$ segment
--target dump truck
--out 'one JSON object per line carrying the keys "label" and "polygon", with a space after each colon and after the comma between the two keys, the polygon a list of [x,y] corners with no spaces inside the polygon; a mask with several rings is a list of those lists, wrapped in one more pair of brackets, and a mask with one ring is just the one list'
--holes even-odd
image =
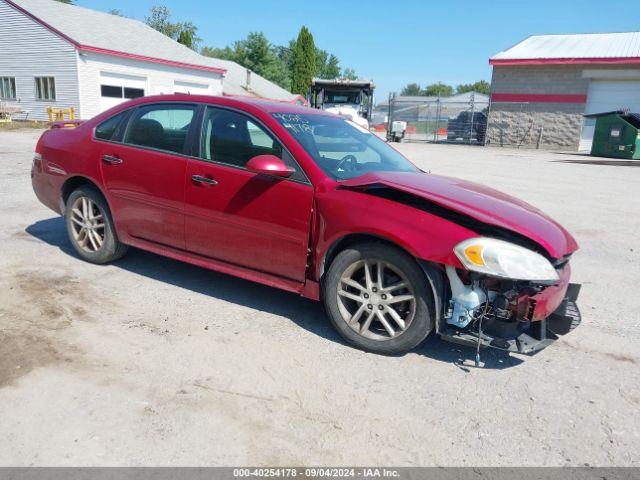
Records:
{"label": "dump truck", "polygon": [[348,119],[368,130],[373,104],[373,95],[375,88],[375,84],[369,80],[331,79],[316,79],[312,80],[309,103],[311,107],[328,111]]}

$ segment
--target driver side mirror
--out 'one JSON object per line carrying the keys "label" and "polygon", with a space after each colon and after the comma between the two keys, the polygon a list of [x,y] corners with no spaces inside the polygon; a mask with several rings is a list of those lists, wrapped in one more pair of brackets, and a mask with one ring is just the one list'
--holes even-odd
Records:
{"label": "driver side mirror", "polygon": [[246,163],[246,168],[250,171],[254,173],[268,175],[283,178],[289,178],[295,171],[295,170],[287,166],[278,156],[268,154],[270,155],[259,155],[252,158]]}

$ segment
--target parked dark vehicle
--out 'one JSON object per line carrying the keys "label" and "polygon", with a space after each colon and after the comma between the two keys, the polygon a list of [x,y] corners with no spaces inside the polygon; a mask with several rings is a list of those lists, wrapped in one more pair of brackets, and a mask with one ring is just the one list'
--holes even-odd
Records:
{"label": "parked dark vehicle", "polygon": [[190,95],[168,95],[131,100],[71,129],[58,124],[43,134],[37,145],[31,174],[33,187],[40,201],[65,217],[69,239],[79,257],[99,265],[121,258],[131,246],[323,301],[332,324],[347,341],[363,350],[386,354],[404,353],[418,345],[433,331],[450,341],[523,353],[539,350],[575,326],[580,318],[575,303],[578,289],[571,285],[569,258],[578,247],[573,237],[560,225],[527,203],[482,185],[423,172],[383,140],[347,119],[318,110],[282,103],[237,98]]}
{"label": "parked dark vehicle", "polygon": [[447,130],[447,141],[452,142],[459,142],[477,144],[484,144],[487,126],[487,116],[482,112],[475,112],[463,111],[454,120],[449,120]]}

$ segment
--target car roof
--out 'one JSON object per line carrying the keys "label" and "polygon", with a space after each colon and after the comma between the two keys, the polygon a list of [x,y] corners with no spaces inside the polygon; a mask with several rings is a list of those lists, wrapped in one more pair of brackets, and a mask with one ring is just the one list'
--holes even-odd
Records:
{"label": "car roof", "polygon": [[288,113],[307,114],[330,115],[327,112],[283,101],[271,100],[240,96],[218,96],[202,95],[180,94],[171,94],[169,95],[163,95],[149,96],[140,98],[139,104],[151,103],[160,101],[165,102],[171,101],[182,102],[193,102],[242,107],[251,106],[259,109],[267,113]]}

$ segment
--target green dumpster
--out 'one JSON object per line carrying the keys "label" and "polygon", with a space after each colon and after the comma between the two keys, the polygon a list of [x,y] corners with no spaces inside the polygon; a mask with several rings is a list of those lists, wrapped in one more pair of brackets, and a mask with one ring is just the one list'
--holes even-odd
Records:
{"label": "green dumpster", "polygon": [[621,111],[614,111],[609,112],[585,115],[586,118],[595,118],[596,122],[591,152],[591,156],[596,156],[629,159],[640,159],[640,114]]}

